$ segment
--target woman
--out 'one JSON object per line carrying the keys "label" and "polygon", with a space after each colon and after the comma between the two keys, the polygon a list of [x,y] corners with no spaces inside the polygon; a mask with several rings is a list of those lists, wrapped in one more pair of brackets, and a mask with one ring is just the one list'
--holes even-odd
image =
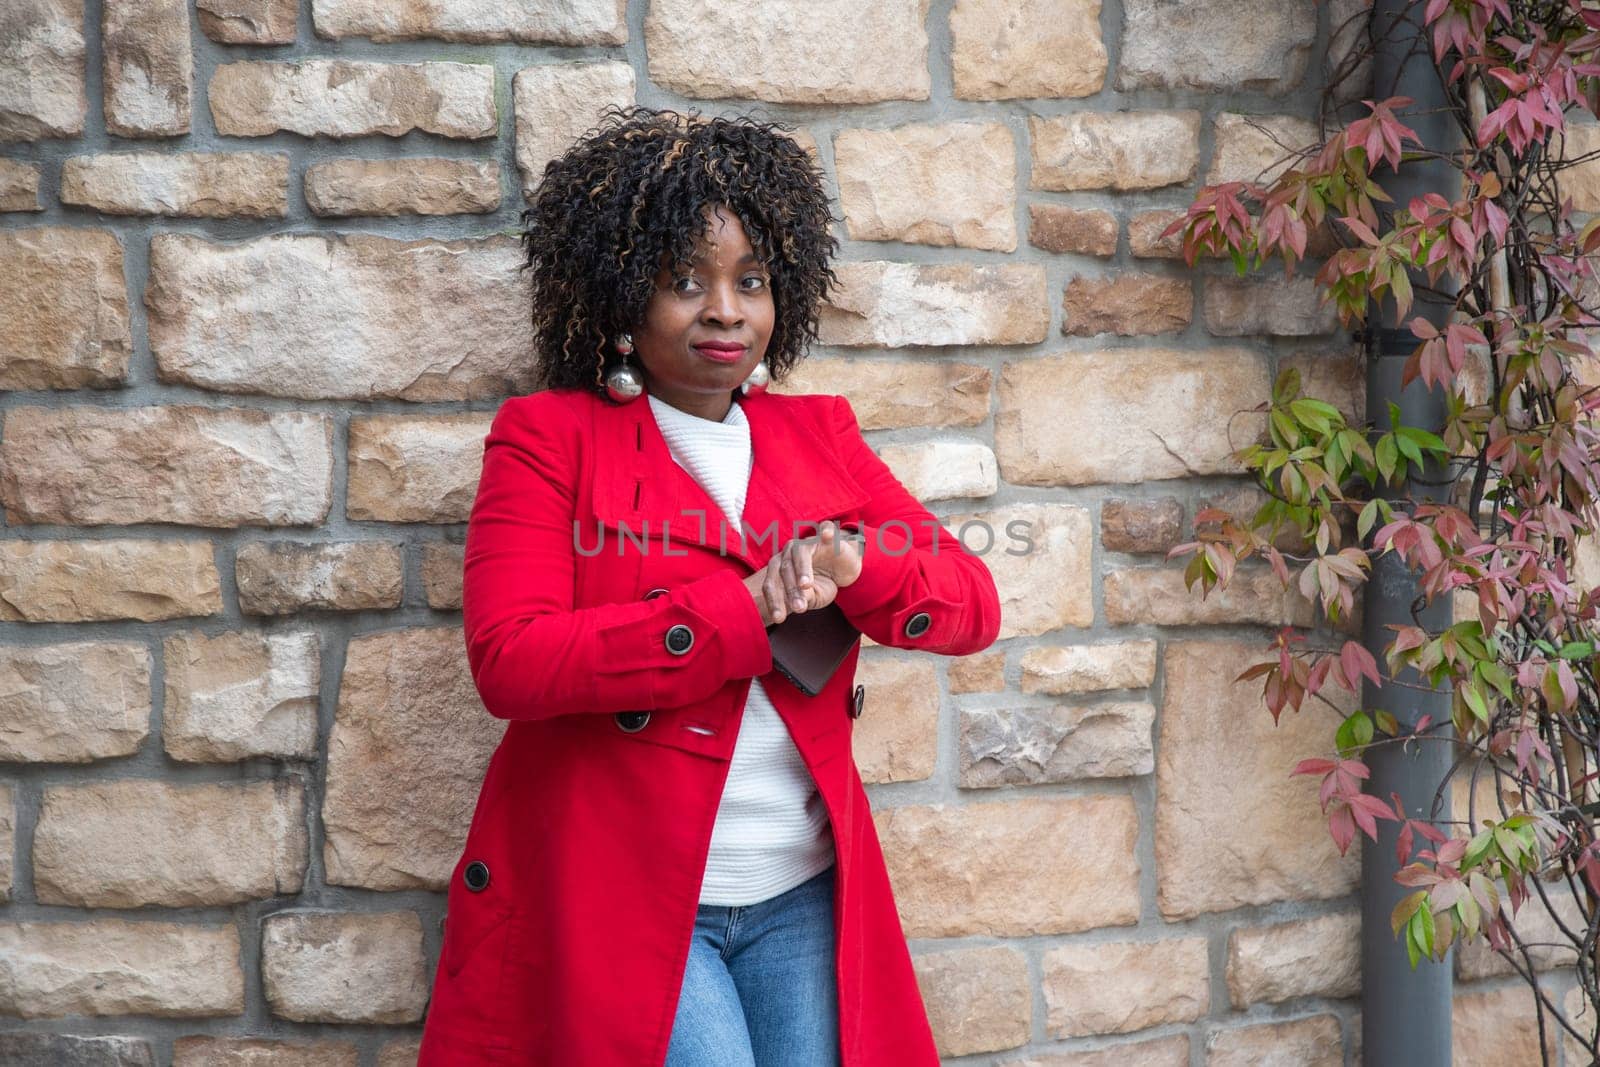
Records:
{"label": "woman", "polygon": [[939,1062],[851,745],[865,696],[853,678],[860,642],[813,698],[774,671],[767,627],[831,604],[880,644],[960,656],[991,645],[999,628],[999,599],[989,570],[906,491],[863,441],[851,406],[840,396],[771,394],[812,341],[836,243],[820,171],[780,125],[633,108],[610,110],[587,138],[548,165],[524,221],[542,391],[506,401],[491,423],[465,545],[463,608],[469,666],[487,711],[510,723],[491,760],[448,892],[446,927],[422,1044],[423,1066],[489,1063],[693,1067],[790,1064],[898,1067]]}

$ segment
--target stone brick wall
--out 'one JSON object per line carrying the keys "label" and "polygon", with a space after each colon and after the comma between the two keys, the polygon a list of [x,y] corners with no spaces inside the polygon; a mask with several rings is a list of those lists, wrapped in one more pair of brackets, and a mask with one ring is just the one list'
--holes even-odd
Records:
{"label": "stone brick wall", "polygon": [[[1284,363],[1359,412],[1363,369],[1308,281],[1185,269],[1160,231],[1203,180],[1252,175],[1307,138],[1332,32],[1358,0],[977,0],[449,2],[411,5],[353,0],[8,0],[0,15],[0,443],[0,627],[0,1061],[112,1064],[410,1064],[439,947],[442,891],[499,727],[478,705],[459,638],[461,544],[489,419],[502,398],[528,389],[516,224],[525,188],[605,102],[678,103],[794,120],[836,185],[845,263],[819,348],[786,389],[848,394],[880,454],[944,518],[1028,523],[1032,555],[987,552],[1006,607],[1000,644],[962,661],[869,647],[857,748],[941,1049],[950,1062],[1025,1065],[1342,1065],[1359,1060],[1356,870],[1319,832],[1312,784],[1286,769],[1329,736],[1312,713],[1273,729],[1254,686],[1233,683],[1275,623],[1311,621],[1309,606],[1255,566],[1203,602],[1163,558],[1205,504],[1248,509],[1257,498],[1227,454],[1261,428],[1248,413]],[[1492,954],[1462,958],[1457,1063],[1535,1063],[1531,1031],[1496,1039],[1483,1023],[1527,1017],[1527,994]]]}

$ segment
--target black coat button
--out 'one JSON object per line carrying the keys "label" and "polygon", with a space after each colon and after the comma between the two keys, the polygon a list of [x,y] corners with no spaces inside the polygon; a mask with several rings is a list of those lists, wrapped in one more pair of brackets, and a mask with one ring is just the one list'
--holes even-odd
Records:
{"label": "black coat button", "polygon": [[634,733],[643,729],[650,720],[651,713],[647,711],[629,711],[615,713],[614,718],[618,727],[625,732]]}
{"label": "black coat button", "polygon": [[463,879],[468,889],[474,892],[481,892],[488,886],[490,878],[489,870],[486,864],[480,860],[474,860],[467,865],[463,873]]}
{"label": "black coat button", "polygon": [[664,588],[658,587],[652,589],[644,595],[644,600],[652,599],[662,595],[666,595],[669,591]]}
{"label": "black coat button", "polygon": [[918,612],[907,619],[904,628],[905,635],[912,638],[921,636],[929,627],[932,622],[927,612]]}
{"label": "black coat button", "polygon": [[850,714],[851,718],[860,718],[864,704],[864,685],[857,684],[854,689]]}
{"label": "black coat button", "polygon": [[687,652],[693,644],[694,636],[692,630],[686,624],[674,624],[666,633],[665,641],[668,651],[676,655],[681,655]]}

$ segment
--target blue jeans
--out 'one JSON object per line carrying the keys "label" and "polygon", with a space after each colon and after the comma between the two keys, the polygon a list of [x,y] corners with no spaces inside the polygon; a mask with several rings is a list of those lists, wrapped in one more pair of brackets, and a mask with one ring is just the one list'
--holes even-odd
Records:
{"label": "blue jeans", "polygon": [[833,913],[835,864],[803,883],[768,900],[740,907],[700,904],[665,1067],[827,1067],[840,1063]]}

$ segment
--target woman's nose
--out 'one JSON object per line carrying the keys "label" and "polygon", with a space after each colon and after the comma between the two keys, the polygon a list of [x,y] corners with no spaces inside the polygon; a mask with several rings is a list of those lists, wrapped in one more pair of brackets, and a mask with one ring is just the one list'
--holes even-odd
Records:
{"label": "woman's nose", "polygon": [[708,320],[726,324],[734,324],[743,320],[735,292],[731,285],[719,285],[709,287],[703,313]]}

